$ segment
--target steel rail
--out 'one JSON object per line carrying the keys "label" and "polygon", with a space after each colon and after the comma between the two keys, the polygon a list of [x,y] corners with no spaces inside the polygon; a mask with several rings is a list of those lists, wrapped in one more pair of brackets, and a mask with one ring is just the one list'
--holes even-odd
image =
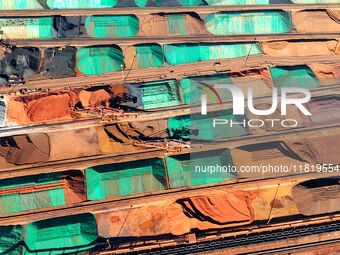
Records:
{"label": "steel rail", "polygon": [[278,10],[283,9],[288,11],[309,10],[332,9],[340,8],[340,4],[273,4],[269,5],[245,5],[223,6],[196,6],[156,7],[148,7],[144,8],[132,7],[119,7],[113,8],[91,9],[51,9],[29,10],[4,10],[0,11],[0,16],[7,17],[17,16],[20,17],[48,16],[55,15],[71,16],[78,15],[103,15],[126,14],[140,14],[163,13],[191,12],[208,13],[213,12],[249,10]]}
{"label": "steel rail", "polygon": [[277,34],[241,35],[214,35],[210,34],[191,36],[193,35],[181,36],[166,36],[162,37],[152,36],[141,36],[126,38],[105,38],[107,39],[99,38],[84,37],[66,38],[44,39],[10,39],[15,46],[20,47],[28,47],[33,45],[36,47],[61,47],[66,45],[80,47],[98,45],[108,45],[117,44],[122,46],[145,43],[158,43],[162,45],[166,44],[181,43],[199,43],[197,42],[206,43],[220,43],[233,42],[237,43],[246,42],[266,42],[275,41],[298,40],[337,40],[339,37],[339,32],[304,33],[292,32],[290,33]]}

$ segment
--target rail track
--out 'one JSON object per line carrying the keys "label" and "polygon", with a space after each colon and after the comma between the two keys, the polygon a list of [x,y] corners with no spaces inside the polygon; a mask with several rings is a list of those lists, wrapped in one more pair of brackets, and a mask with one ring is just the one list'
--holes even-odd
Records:
{"label": "rail track", "polygon": [[[193,234],[199,238],[193,242],[188,243],[185,236],[171,237],[167,240],[166,239],[158,240],[158,244],[152,244],[152,240],[144,241],[142,237],[135,240],[133,244],[126,243],[118,238],[100,238],[86,245],[96,245],[86,254],[114,255],[118,254],[135,255],[166,255],[174,254],[178,255],[193,254],[204,254],[204,252],[214,252],[220,250],[227,252],[222,254],[278,254],[278,252],[295,250],[298,249],[333,245],[338,243],[340,230],[339,216],[338,214],[333,217],[328,216],[320,217],[312,217],[298,221],[291,221],[286,224],[279,223],[262,226],[259,224],[248,226],[249,230],[235,229],[233,233],[227,230],[221,230],[219,236],[211,235],[204,231],[197,232]],[[7,251],[19,247],[25,247],[28,252],[46,252],[61,251],[61,248],[50,248],[41,250],[37,249],[29,249],[25,241],[21,241]],[[279,248],[267,249],[274,244]],[[242,248],[250,251],[252,252],[242,253]],[[237,250],[240,252],[231,252],[231,250]]]}
{"label": "rail track", "polygon": [[268,177],[264,176],[256,178],[246,179],[236,179],[220,183],[196,187],[190,187],[171,189],[161,191],[130,195],[122,197],[117,197],[104,200],[87,201],[77,204],[68,205],[50,208],[43,208],[31,211],[27,211],[9,214],[0,214],[0,226],[14,225],[19,224],[26,224],[33,221],[66,216],[84,213],[96,213],[109,211],[112,212],[122,210],[128,210],[134,208],[142,207],[148,203],[158,202],[163,199],[170,199],[175,201],[184,197],[197,196],[209,192],[220,191],[224,188],[230,187],[234,189],[250,188],[251,189],[262,185],[268,187],[270,186],[277,187],[278,183],[296,183],[298,179],[302,180],[307,179],[312,179],[332,177],[336,176],[336,173],[332,172],[325,172],[323,173],[315,172],[309,173],[301,173],[291,174],[284,176],[274,176]]}
{"label": "rail track", "polygon": [[205,13],[227,11],[252,10],[276,10],[280,9],[291,10],[310,10],[329,9],[340,8],[340,4],[272,4],[270,5],[245,5],[223,6],[184,6],[168,7],[164,6],[160,7],[148,7],[144,8],[130,7],[102,8],[103,9],[79,9],[59,10],[55,9],[33,10],[12,10],[0,11],[0,16],[6,17],[17,16],[28,16],[32,17],[37,16],[42,16],[61,15],[65,16],[84,15],[99,15],[130,14],[140,14],[161,13],[194,12]]}
{"label": "rail track", "polygon": [[[132,247],[130,253],[127,249],[120,251],[105,251],[98,253],[102,255],[124,254],[135,255],[164,255],[177,254],[175,255],[198,254],[204,252],[209,252],[219,250],[223,250],[249,246],[253,247],[256,245],[262,245],[268,243],[286,241],[290,239],[299,239],[321,234],[340,233],[340,222],[331,220],[329,222],[295,227],[293,223],[291,227],[279,229],[273,231],[267,227],[256,233],[249,231],[249,233],[237,236],[237,230],[234,237],[215,238],[215,240],[203,241],[191,244],[183,244],[176,246],[172,246],[161,248],[156,248],[143,251],[141,248],[134,252]],[[301,244],[262,251],[256,251],[254,248],[254,252],[246,253],[247,254],[277,254],[277,252],[288,251],[303,247],[310,247],[336,243],[340,242],[340,237],[323,241],[322,240],[313,243]],[[240,253],[226,253],[228,254],[246,254],[241,251]]]}
{"label": "rail track", "polygon": [[[42,132],[53,132],[100,126],[105,125],[135,121],[142,121],[159,120],[177,116],[189,115],[195,112],[200,112],[200,106],[186,105],[181,105],[181,106],[162,108],[149,111],[137,112],[132,112],[124,114],[121,118],[116,116],[112,119],[106,116],[98,116],[88,117],[87,119],[73,120],[61,122],[40,123],[38,124],[23,126],[6,127],[0,128],[0,137],[5,137],[9,136]],[[330,95],[336,95],[340,94],[340,85],[331,85],[327,86],[324,86],[310,90],[313,98]],[[209,104],[209,111],[215,111],[232,108],[233,102],[228,100],[221,105]],[[272,95],[265,95],[257,97],[253,100],[255,104],[267,103],[271,103]]]}
{"label": "rail track", "polygon": [[36,47],[61,47],[66,45],[71,46],[80,47],[98,45],[108,45],[117,44],[122,46],[145,43],[157,43],[162,45],[166,44],[179,43],[222,43],[233,42],[237,43],[246,42],[265,42],[274,41],[297,40],[339,40],[339,32],[306,33],[290,32],[292,33],[275,34],[267,35],[269,34],[247,35],[227,35],[229,36],[207,34],[194,36],[190,35],[186,36],[166,36],[162,37],[148,36],[139,36],[128,38],[108,38],[104,39],[100,38],[83,37],[67,38],[43,39],[13,39],[13,44],[18,47],[26,47],[34,45]]}
{"label": "rail track", "polygon": [[[178,155],[189,153],[187,150],[171,154],[167,153],[163,150],[157,149],[149,149],[126,153],[116,153],[91,156],[79,158],[62,160],[48,162],[36,164],[31,164],[0,169],[0,178],[8,178],[45,173],[60,172],[75,169],[81,170],[90,167],[108,164],[128,162],[132,160],[140,160],[152,158],[161,158],[165,156]],[[289,139],[294,139],[306,137],[318,137],[327,133],[334,134],[338,133],[340,129],[340,124],[336,124],[332,126],[326,125],[319,127],[299,129],[265,135],[250,135],[213,143],[209,144],[198,144],[193,147],[191,151],[202,151],[202,150],[206,151],[230,148],[247,145]]]}
{"label": "rail track", "polygon": [[224,73],[239,72],[253,69],[264,68],[272,65],[287,66],[299,65],[316,63],[325,64],[334,64],[339,63],[340,56],[320,56],[298,57],[272,57],[265,55],[255,55],[242,58],[232,59],[224,59],[194,63],[185,64],[174,66],[166,66],[158,68],[138,69],[125,70],[123,71],[91,76],[82,76],[58,79],[47,79],[27,80],[23,86],[0,87],[0,94],[26,93],[32,91],[36,91],[54,89],[67,89],[77,87],[92,87],[120,83],[139,83],[149,81],[153,81],[171,79],[179,79],[185,77],[204,75],[211,75],[219,73]]}
{"label": "rail track", "polygon": [[312,252],[321,251],[322,248],[323,252],[326,249],[336,249],[338,253],[339,250],[340,252],[340,244],[339,246],[340,239],[333,239],[335,240],[323,241],[319,241],[311,243],[298,245],[267,250],[265,251],[260,251],[251,253],[251,255],[255,255],[274,254],[276,255],[281,254],[286,254],[284,255],[290,254],[293,252]]}
{"label": "rail track", "polygon": [[[340,228],[340,223],[337,221],[330,221],[332,222],[297,227],[287,228],[283,228],[279,230],[272,231],[263,229],[263,232],[253,233],[250,230],[248,234],[232,237],[223,238],[209,241],[203,241],[192,244],[187,244],[171,247],[152,249],[148,251],[128,252],[124,253],[116,252],[101,252],[102,255],[112,254],[151,255],[165,255],[176,254],[180,255],[189,254],[194,254],[204,252],[209,252],[224,249],[229,249],[247,246],[261,245],[267,243],[284,241],[288,239],[294,239],[306,237],[313,235],[317,235],[325,233],[339,232]],[[274,254],[279,251],[288,250],[302,246],[307,246],[306,243],[302,245],[297,245],[289,247],[282,247],[261,252],[247,253],[248,254]],[[338,238],[312,244],[308,244],[308,248],[313,245],[320,245],[320,243],[327,244],[332,244],[339,242],[340,238]]]}
{"label": "rail track", "polygon": [[[86,168],[101,165],[126,162],[133,160],[139,160],[151,158],[162,158],[166,156],[176,155],[189,153],[189,149],[171,153],[161,149],[154,148],[154,149],[143,149],[130,153],[117,153],[97,155],[79,158],[54,161],[36,164],[9,167],[0,169],[0,178],[8,178],[45,173],[58,172],[75,169],[82,170]],[[257,135],[249,135],[238,137],[233,137],[219,141],[201,144],[195,142],[191,149],[191,152],[200,151],[204,150],[205,151],[230,148],[259,143],[263,143],[291,139],[296,139],[306,137],[316,137],[327,134],[336,134],[340,129],[340,123],[335,123],[333,124],[322,125],[311,127],[298,128]],[[79,128],[78,123],[70,122],[70,127],[63,123],[54,123],[51,131],[61,131],[71,128]],[[37,129],[30,127],[21,131],[22,134],[26,134],[30,132],[30,128],[32,132],[43,132],[38,125]],[[98,124],[97,120],[94,122],[89,122],[85,121],[85,124],[90,126]],[[328,88],[324,88],[316,89],[329,94]],[[19,134],[18,130],[12,130],[12,135],[17,135]],[[264,96],[256,99],[257,100],[264,100],[268,97]],[[1,132],[0,135],[5,136],[6,133]],[[331,89],[332,95],[334,95],[334,91]]]}

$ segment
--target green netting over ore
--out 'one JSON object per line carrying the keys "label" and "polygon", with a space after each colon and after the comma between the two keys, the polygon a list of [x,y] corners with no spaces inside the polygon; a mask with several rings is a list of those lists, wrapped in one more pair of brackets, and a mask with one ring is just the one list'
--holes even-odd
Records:
{"label": "green netting over ore", "polygon": [[218,75],[204,76],[200,76],[184,78],[180,80],[180,83],[183,94],[184,102],[186,104],[200,104],[201,100],[201,94],[207,94],[208,103],[219,103],[219,98],[223,101],[227,101],[232,99],[231,94],[228,90],[224,89],[215,89],[214,86],[218,84],[233,84],[230,78],[224,74],[216,74]]}
{"label": "green netting over ore", "polygon": [[168,120],[168,129],[172,138],[179,139],[185,139],[210,141],[219,140],[231,137],[235,137],[244,135],[248,134],[248,130],[242,126],[236,125],[231,126],[225,125],[216,125],[216,127],[213,127],[213,123],[214,119],[220,119],[237,122],[240,122],[240,120],[232,114],[232,110],[220,110],[222,111],[210,112],[206,115],[201,115],[201,113],[173,117]]}
{"label": "green netting over ore", "polygon": [[186,44],[174,44],[164,45],[164,54],[167,62],[172,65],[176,65],[188,63],[205,61],[223,59],[243,57],[249,55],[261,54],[262,52],[261,48],[258,44],[254,43],[214,44],[202,44],[188,43]]}
{"label": "green netting over ore", "polygon": [[87,196],[89,200],[98,200],[139,193],[147,193],[145,192],[164,190],[166,187],[166,176],[164,166],[162,159],[150,159],[146,160],[136,161],[131,162],[107,165],[99,166],[86,169],[86,174]]}
{"label": "green netting over ore", "polygon": [[318,79],[312,70],[306,65],[302,65],[298,66],[282,66],[270,67],[270,72],[274,82],[274,85],[279,88],[284,87],[293,87],[306,88],[308,89],[320,87],[320,83]]}
{"label": "green netting over ore", "polygon": [[181,104],[181,100],[178,86],[176,80],[163,80],[165,81],[149,82],[144,83],[141,87],[141,94],[143,106],[145,110],[164,107],[177,106]]}
{"label": "green netting over ore", "polygon": [[163,3],[163,5],[167,5],[167,6],[171,5],[175,5],[190,6],[197,6],[201,4],[202,4],[203,1],[201,0],[176,0],[178,1],[170,0],[164,0]]}
{"label": "green netting over ore", "polygon": [[58,183],[60,180],[61,173],[51,173],[49,174],[45,174],[29,176],[17,177],[18,178],[4,179],[0,180],[0,190],[10,188],[24,187],[27,186],[43,184],[49,184]]}
{"label": "green netting over ore", "polygon": [[183,155],[168,157],[167,156],[166,161],[170,183],[171,188],[187,187],[207,184],[211,184],[233,179],[236,177],[237,173],[232,172],[231,170],[223,172],[211,174],[204,171],[210,166],[223,166],[234,165],[232,159],[231,155],[229,150],[220,150],[218,151],[214,151],[199,153],[195,153]]}
{"label": "green netting over ore", "polygon": [[[73,253],[90,249],[95,246],[95,242],[98,238],[97,227],[96,221],[94,216],[90,214],[83,214],[79,215],[69,216],[50,219],[31,223],[27,225],[25,237],[25,241],[30,251],[25,250],[22,254],[54,255],[68,253]],[[43,250],[45,251],[38,251]]]}
{"label": "green netting over ore", "polygon": [[56,188],[48,190],[33,192],[25,192],[25,187],[39,187],[39,185],[43,185],[57,183],[60,181],[60,173],[52,173],[54,174],[37,175],[33,176],[29,176],[7,179],[0,180],[0,192],[8,191],[5,193],[11,193],[13,194],[0,195],[0,213],[13,213],[20,212],[28,210],[33,210],[41,208],[45,208],[65,205],[65,199],[64,190],[61,188]]}
{"label": "green netting over ore", "polygon": [[141,45],[135,45],[137,59],[138,63],[138,67],[141,68],[160,67],[164,65],[164,57],[163,53],[162,48],[160,45],[156,44],[143,44]]}
{"label": "green netting over ore", "polygon": [[187,20],[184,15],[186,14],[171,14],[173,15],[169,15],[167,19],[168,29],[168,33],[171,35],[187,35]]}
{"label": "green netting over ore", "polygon": [[116,15],[114,16],[90,16],[86,18],[85,23],[85,28],[88,35],[92,37],[99,38],[104,38],[127,37],[132,37],[138,34],[139,26],[139,19],[134,15]]}
{"label": "green netting over ore", "polygon": [[54,17],[40,17],[38,18],[0,18],[0,28],[6,36],[10,38],[29,39],[38,39],[53,38],[53,23]]}
{"label": "green netting over ore", "polygon": [[42,5],[40,4],[38,0],[0,0],[0,10],[22,10],[39,9],[43,9]]}
{"label": "green netting over ore", "polygon": [[203,1],[201,0],[135,0],[135,2],[136,6],[140,7],[155,6],[197,6],[201,4],[202,4]]}
{"label": "green netting over ore", "polygon": [[285,33],[291,31],[292,25],[290,17],[286,12],[282,11],[247,11],[243,12],[229,12],[209,14],[205,19],[205,24],[207,29],[210,33],[220,35],[243,34],[266,34]]}
{"label": "green netting over ore", "polygon": [[205,0],[205,2],[209,5],[216,6],[220,6],[237,5],[258,5],[262,4],[262,5],[271,3],[270,2],[270,0]]}
{"label": "green netting over ore", "polygon": [[142,8],[148,6],[161,6],[163,0],[135,0],[135,5]]}
{"label": "green netting over ore", "polygon": [[47,4],[49,8],[54,9],[75,9],[94,8],[111,8],[117,5],[117,0],[47,0]]}
{"label": "green netting over ore", "polygon": [[0,227],[0,252],[1,254],[12,255],[19,255],[20,253],[20,247],[18,244],[22,239],[22,227],[18,225],[19,226],[10,226]]}
{"label": "green netting over ore", "polygon": [[122,51],[118,46],[112,46],[108,47],[87,47],[81,48],[77,51],[77,55],[78,61],[77,65],[80,72],[87,75],[97,75],[106,73],[111,72],[119,71],[123,69],[124,65],[124,59]]}

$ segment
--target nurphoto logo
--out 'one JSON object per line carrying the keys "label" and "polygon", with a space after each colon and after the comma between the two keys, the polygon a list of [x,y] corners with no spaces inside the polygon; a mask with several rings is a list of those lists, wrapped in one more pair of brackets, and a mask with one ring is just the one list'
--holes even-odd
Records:
{"label": "nurphoto logo", "polygon": [[[273,114],[277,109],[279,105],[279,92],[277,88],[273,88],[272,93],[272,104],[269,109],[261,110],[255,108],[253,97],[253,88],[248,86],[247,97],[247,105],[245,102],[245,96],[242,90],[238,86],[227,84],[218,84],[213,86],[214,92],[218,89],[226,89],[231,93],[233,105],[233,115],[245,115],[245,110],[246,106],[251,113],[258,116],[267,116]],[[287,105],[294,105],[298,109],[306,116],[310,116],[312,115],[304,105],[306,103],[310,101],[311,97],[311,92],[303,88],[286,87],[280,89],[280,96],[281,116],[287,116]],[[229,126],[238,125],[252,127],[262,127],[266,124],[270,124],[273,128],[276,123],[280,123],[282,127],[294,127],[298,126],[298,121],[294,119],[253,119],[244,120],[236,122],[232,120],[222,119],[213,119],[213,127],[220,125],[231,125]],[[207,94],[201,94],[201,115],[207,115]],[[303,97],[296,98],[296,95],[303,95]],[[294,94],[294,98],[288,96]],[[223,104],[220,99],[218,103]]]}

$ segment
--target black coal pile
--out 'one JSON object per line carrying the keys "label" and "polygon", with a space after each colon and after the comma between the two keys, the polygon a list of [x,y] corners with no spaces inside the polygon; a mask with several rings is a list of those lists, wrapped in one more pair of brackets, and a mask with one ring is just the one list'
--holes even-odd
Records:
{"label": "black coal pile", "polygon": [[0,82],[6,83],[4,81],[16,81],[25,79],[35,75],[38,71],[40,59],[40,54],[39,49],[35,48],[16,48],[10,53],[6,53],[4,57],[0,63]]}
{"label": "black coal pile", "polygon": [[54,16],[53,26],[54,28],[53,33],[53,37],[56,38],[73,38],[78,36],[78,32],[79,28],[78,29],[80,17],[76,16],[72,17]]}
{"label": "black coal pile", "polygon": [[61,48],[50,48],[46,49],[44,56],[44,63],[42,69],[42,73],[47,76],[53,78],[58,78],[73,77],[77,76],[75,70],[74,72],[76,60],[76,48],[70,47],[63,47]]}

